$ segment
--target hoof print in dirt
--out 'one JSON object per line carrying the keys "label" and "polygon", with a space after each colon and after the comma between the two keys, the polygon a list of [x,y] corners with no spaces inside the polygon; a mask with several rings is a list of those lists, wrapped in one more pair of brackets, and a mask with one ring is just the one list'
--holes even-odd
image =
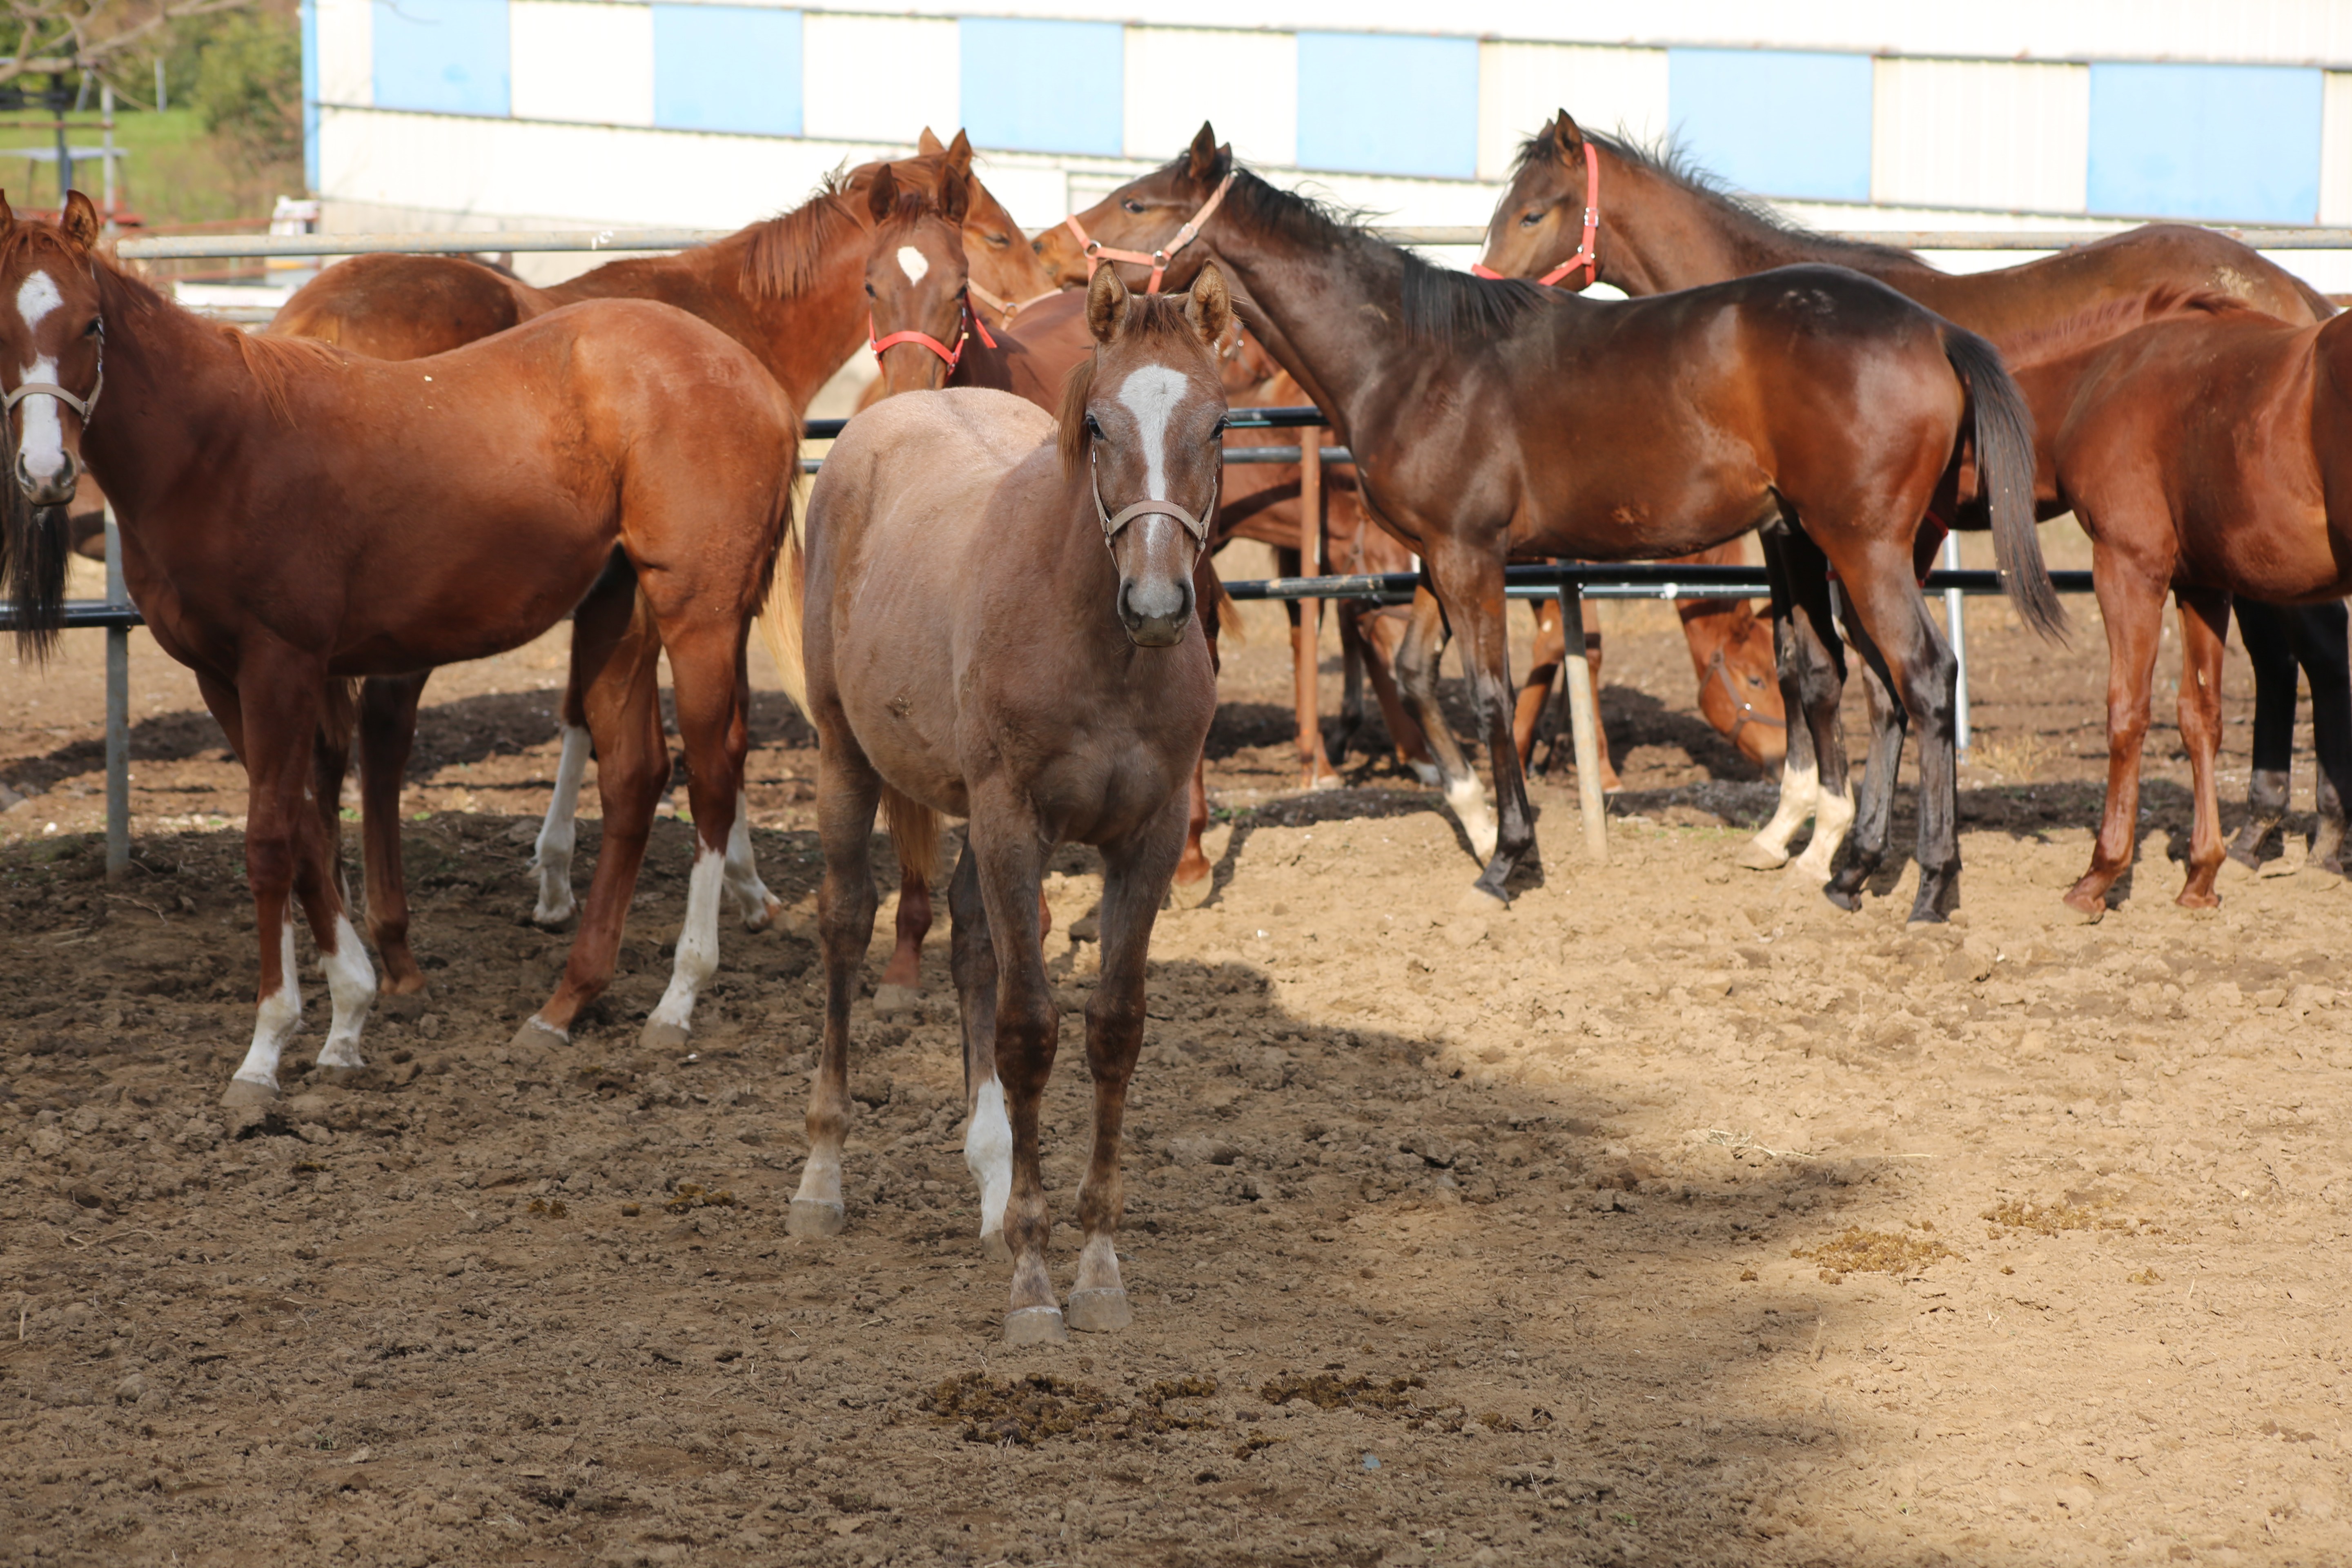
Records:
{"label": "hoof print in dirt", "polygon": [[845,1206],[842,1204],[794,1198],[789,1205],[786,1226],[788,1236],[820,1238],[839,1235],[845,1227]]}
{"label": "hoof print in dirt", "polygon": [[1010,1310],[1005,1317],[1003,1343],[1013,1346],[1064,1343],[1067,1342],[1068,1331],[1062,1311],[1053,1306]]}
{"label": "hoof print in dirt", "polygon": [[1132,1324],[1133,1318],[1127,1293],[1123,1289],[1074,1289],[1067,1301],[1066,1321],[1069,1328],[1085,1332],[1110,1332],[1126,1329]]}

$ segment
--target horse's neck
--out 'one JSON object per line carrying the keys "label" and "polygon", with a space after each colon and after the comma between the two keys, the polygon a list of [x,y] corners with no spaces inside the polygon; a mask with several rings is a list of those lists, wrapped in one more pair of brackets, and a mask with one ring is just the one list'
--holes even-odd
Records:
{"label": "horse's neck", "polygon": [[[1236,222],[1217,239],[1215,257],[1243,281],[1242,296],[1254,303],[1262,319],[1250,323],[1267,353],[1316,405],[1333,417],[1339,442],[1361,447],[1373,440],[1370,431],[1407,392],[1406,385],[1424,386],[1446,349],[1404,342],[1401,288],[1402,258],[1364,247],[1310,253],[1273,244]],[[1410,372],[1392,376],[1377,373],[1376,366],[1404,354],[1410,345],[1414,363]]]}
{"label": "horse's neck", "polygon": [[190,488],[184,481],[200,463],[207,466],[236,447],[256,416],[271,418],[237,348],[214,325],[166,301],[141,310],[120,283],[108,283],[101,306],[111,329],[105,349],[106,395],[86,423],[79,448],[86,463],[126,529],[136,530],[157,502]]}
{"label": "horse's neck", "polygon": [[745,345],[776,378],[796,408],[803,408],[864,341],[863,276],[870,233],[846,224],[815,265],[810,284],[785,300],[761,295],[745,277],[743,245],[730,240],[667,257],[624,259],[608,264],[546,291],[557,305],[598,298],[650,299],[668,303],[703,319]]}
{"label": "horse's neck", "polygon": [[1787,230],[1652,171],[1612,159],[1603,165],[1600,279],[1638,297],[1723,282],[1782,266],[1812,263],[1843,266],[1879,279],[1909,294],[1947,277],[1920,260],[1877,249],[1851,247],[1822,237]]}

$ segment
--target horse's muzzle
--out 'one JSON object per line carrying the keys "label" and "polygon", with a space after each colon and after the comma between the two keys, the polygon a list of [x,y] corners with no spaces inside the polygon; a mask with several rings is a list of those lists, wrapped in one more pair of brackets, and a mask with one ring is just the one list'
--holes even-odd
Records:
{"label": "horse's muzzle", "polygon": [[77,491],[81,465],[71,452],[65,453],[62,467],[54,474],[37,478],[28,469],[24,454],[19,451],[15,465],[15,479],[27,503],[41,507],[64,505],[71,501]]}
{"label": "horse's muzzle", "polygon": [[1122,580],[1118,596],[1119,615],[1131,640],[1139,647],[1156,647],[1173,646],[1182,639],[1194,609],[1194,590],[1189,578],[1157,581]]}

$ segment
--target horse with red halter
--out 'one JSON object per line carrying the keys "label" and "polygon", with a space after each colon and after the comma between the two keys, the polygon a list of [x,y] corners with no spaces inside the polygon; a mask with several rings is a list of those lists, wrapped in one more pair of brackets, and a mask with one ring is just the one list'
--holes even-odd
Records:
{"label": "horse with red halter", "polygon": [[[2231,297],[2291,323],[2324,320],[2333,308],[2306,285],[2238,242],[2206,228],[2151,225],[2011,268],[1946,275],[1909,250],[1815,235],[1732,193],[1678,157],[1583,131],[1564,110],[1523,146],[1509,185],[1490,221],[1482,274],[1529,278],[1575,290],[1601,280],[1637,297],[1717,282],[1797,262],[1833,262],[1877,278],[1950,321],[1990,338],[2033,395],[2038,449],[2036,511],[2046,519],[2067,510],[2055,485],[2051,438],[2067,416],[2074,387],[2045,375],[2025,379],[2021,369],[2052,340],[2076,344],[2084,321],[2113,337],[2199,290]],[[1791,739],[1780,809],[1742,856],[1742,863],[1766,869],[1787,862],[1789,838],[1810,815],[1817,823],[1800,870],[1823,879],[1855,806],[1845,790],[1843,745],[1801,727]],[[1775,618],[1790,634],[1782,676],[1790,691],[1843,684],[1843,658],[1834,626],[1792,615],[1786,594],[1775,592]],[[1850,906],[1883,851],[1889,796],[1874,786],[1865,795],[1853,857],[1836,877],[1831,896]],[[2313,643],[2343,647],[2341,607],[2312,606],[2280,612],[2240,603],[2284,646],[2289,620]],[[1890,784],[1901,743],[1900,713],[1874,685],[1872,779]],[[2343,734],[2337,707],[2314,706],[2328,755],[2352,761],[2352,734]],[[2285,689],[2291,716],[2294,657],[2257,663],[2258,686]],[[1945,526],[1970,526],[1969,517],[1942,516]]]}
{"label": "horse with red halter", "polygon": [[[824,1039],[808,1111],[809,1156],[787,1220],[794,1235],[831,1235],[842,1229],[849,1014],[877,910],[868,851],[877,805],[894,794],[918,808],[970,819],[950,893],[967,1075],[967,1159],[980,1184],[982,1243],[1012,1256],[1007,1342],[1061,1341],[1069,1327],[1112,1331],[1130,1321],[1114,1245],[1122,1203],[1119,1148],[1126,1092],[1142,1040],[1148,941],[1184,840],[1185,784],[1213,715],[1215,688],[1191,577],[1217,497],[1225,405],[1213,348],[1226,326],[1226,296],[1213,271],[1203,271],[1189,296],[1132,297],[1107,273],[1087,296],[1097,356],[1071,381],[1061,420],[1001,392],[961,389],[882,403],[853,422],[829,455],[809,500],[804,562],[789,556],[767,626],[782,669],[805,672],[801,700],[820,734],[821,934],[827,992]],[[1046,857],[1066,841],[1097,845],[1105,858],[1101,979],[1087,1009],[1087,1054],[1095,1089],[1093,1149],[1077,1203],[1084,1237],[1066,1324],[1045,1258],[1050,1220],[1039,1165],[1039,1117],[1059,1026],[1035,917]]]}
{"label": "horse with red halter", "polygon": [[[930,268],[959,249],[957,279],[977,254],[999,287],[1024,297],[1044,276],[1004,210],[970,172],[970,144],[960,132],[953,144],[896,163],[863,165],[791,212],[693,251],[614,261],[544,290],[461,258],[388,255],[358,258],[328,269],[281,307],[272,331],[328,341],[386,360],[440,353],[581,299],[644,297],[664,300],[707,320],[757,355],[800,408],[874,331],[877,287],[925,294],[900,308],[935,312],[966,310],[965,285],[905,276],[908,247]],[[369,921],[391,994],[422,990],[425,979],[409,946],[397,800],[428,671],[363,683],[359,724]],[[652,634],[625,563],[616,563],[577,610],[557,779],[536,848],[539,896],[533,919],[553,928],[572,919],[576,801],[592,748],[582,704],[589,670],[615,640],[635,641]],[[726,891],[748,929],[763,928],[779,908],[756,874],[746,814],[739,810]],[[908,385],[937,385],[929,354],[903,342],[885,353],[886,374]],[[668,1009],[646,1023],[646,1044],[671,1047],[686,1040],[691,1020]],[[550,1022],[565,1027],[571,1010],[559,1006]]]}
{"label": "horse with red halter", "polygon": [[2116,338],[2084,322],[2073,346],[2053,342],[2020,377],[2036,401],[2065,411],[2045,437],[2058,489],[2095,542],[2094,580],[2110,648],[2107,713],[2110,756],[2105,806],[2089,869],[2064,897],[2069,907],[2097,919],[2116,881],[2130,868],[2138,838],[2138,767],[2168,590],[2178,602],[2183,639],[2178,726],[2193,771],[2194,821],[2181,905],[2210,908],[2223,850],[2215,780],[2222,662],[2231,595],[2249,594],[2277,605],[2340,598],[2352,590],[2352,314],[2315,325],[2291,325],[2226,297],[2200,294]]}
{"label": "horse with red halter", "polygon": [[[1485,722],[1500,813],[1499,841],[1475,891],[1498,901],[1535,840],[1511,731],[1503,568],[1514,553],[1605,560],[1685,555],[1767,525],[1808,541],[1836,567],[1860,623],[1887,657],[1923,743],[1917,920],[1941,921],[1958,898],[1951,656],[1928,612],[1911,563],[1921,517],[1957,489],[1971,443],[2011,595],[2030,625],[2053,631],[2063,622],[2032,525],[2032,440],[2022,401],[1991,346],[1873,281],[1840,268],[1798,268],[1652,300],[1605,303],[1521,282],[1483,280],[1433,267],[1234,164],[1206,124],[1186,155],[1116,190],[1081,218],[1102,244],[1158,249],[1173,284],[1212,258],[1234,279],[1239,308],[1268,351],[1335,419],[1375,520],[1417,547],[1459,636]],[[1059,276],[1077,276],[1087,256],[1060,230],[1036,242]],[[1453,779],[1468,773],[1439,716],[1424,708],[1422,724]],[[1811,587],[1826,620],[1827,580]]]}
{"label": "horse with red halter", "polygon": [[[538,637],[582,600],[618,551],[636,573],[635,602],[656,634],[594,668],[583,707],[601,753],[605,840],[569,966],[555,998],[525,1027],[557,1033],[611,964],[668,765],[656,700],[656,654],[668,651],[698,842],[670,992],[690,997],[715,968],[718,910],[747,744],[740,689],[749,630],[789,520],[799,435],[798,414],[754,357],[701,321],[651,301],[601,301],[572,307],[456,353],[403,363],[367,359],[311,341],[250,336],[202,321],[118,268],[95,248],[101,220],[75,192],[58,226],[17,220],[0,204],[0,382],[5,385],[19,497],[36,508],[62,505],[86,465],[116,507],[127,584],[160,646],[188,667],[250,778],[247,856],[260,941],[260,998],[253,1043],[228,1091],[232,1103],[274,1098],[279,1056],[300,1018],[290,901],[299,899],[321,956],[335,1013],[318,1064],[329,1073],[355,1070],[374,976],[344,907],[336,848],[339,787],[347,760],[351,680],[488,656]],[[19,579],[62,580],[56,541],[16,526],[12,507],[7,549]]]}

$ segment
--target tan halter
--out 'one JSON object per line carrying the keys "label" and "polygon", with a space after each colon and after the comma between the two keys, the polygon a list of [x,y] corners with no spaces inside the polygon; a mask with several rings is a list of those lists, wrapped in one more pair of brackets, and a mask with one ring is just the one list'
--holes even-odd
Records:
{"label": "tan halter", "polygon": [[[1126,524],[1138,515],[1160,514],[1175,518],[1200,547],[1206,545],[1210,531],[1209,521],[1197,517],[1174,501],[1148,500],[1129,505],[1115,515],[1109,512],[1099,493],[1099,474],[1093,442],[1088,447],[1091,492],[1108,546]],[[1213,497],[1209,512],[1213,516],[1215,506]]]}

